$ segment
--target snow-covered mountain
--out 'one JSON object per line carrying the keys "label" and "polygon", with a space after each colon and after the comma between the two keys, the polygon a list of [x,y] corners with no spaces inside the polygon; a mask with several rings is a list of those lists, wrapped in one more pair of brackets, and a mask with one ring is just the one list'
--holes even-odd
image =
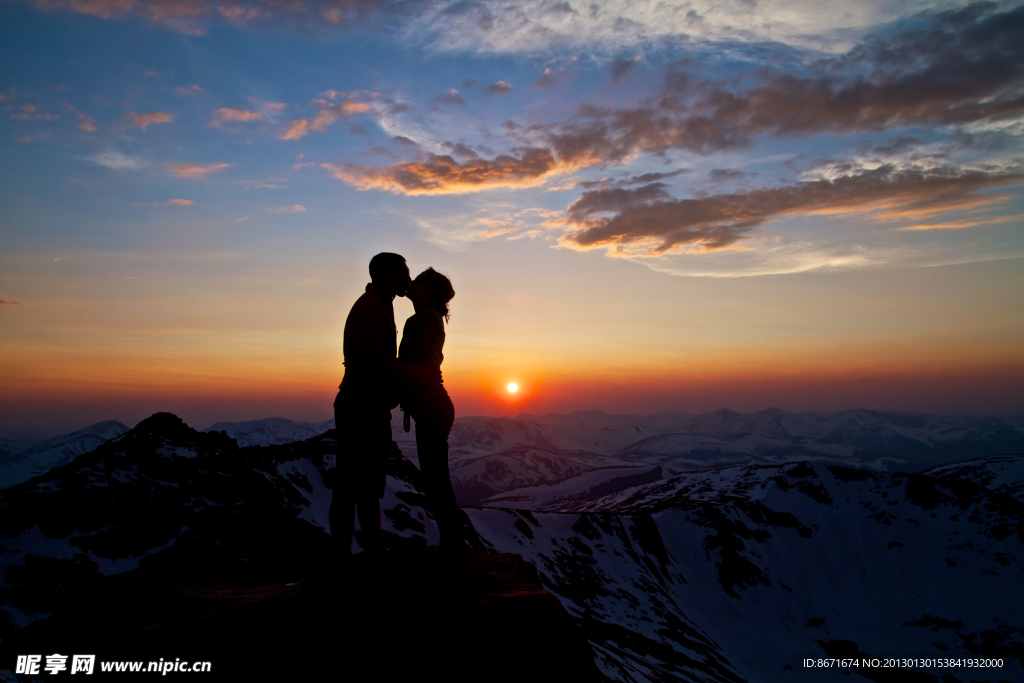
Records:
{"label": "snow-covered mountain", "polygon": [[103,443],[128,431],[129,428],[120,422],[111,420],[96,423],[78,431],[37,442],[26,442],[26,440],[5,440],[0,445],[0,489],[20,483],[54,468],[67,464],[80,455],[91,451]]}
{"label": "snow-covered mountain", "polygon": [[[537,566],[546,589],[556,595],[586,635],[601,670],[614,681],[782,681],[824,678],[800,669],[802,659],[855,654],[1003,659],[1001,669],[949,670],[893,671],[890,680],[1021,680],[1024,663],[1024,605],[1015,599],[1024,569],[1024,506],[1010,494],[1019,483],[1019,459],[983,458],[936,468],[930,473],[906,474],[820,462],[757,463],[673,473],[648,471],[631,486],[610,485],[598,496],[602,473],[615,471],[589,455],[555,463],[561,455],[524,447],[520,452],[525,477],[535,468],[561,472],[567,482],[590,476],[592,495],[564,502],[559,512],[483,507],[467,509],[476,547],[518,553]],[[127,433],[57,469],[0,493],[0,611],[0,630],[11,630],[51,614],[76,590],[87,590],[93,576],[129,571],[154,554],[243,559],[268,552],[301,559],[326,542],[336,444],[333,432],[285,445],[240,448],[222,432],[196,432],[166,412],[147,419]],[[437,529],[411,460],[391,459],[383,508],[387,544],[437,544]]]}
{"label": "snow-covered mountain", "polygon": [[564,416],[520,416],[514,419],[473,417],[457,419],[450,440],[453,485],[462,504],[553,510],[607,494],[610,487],[626,488],[637,483],[632,477],[656,474],[663,477],[694,470],[758,463],[773,464],[804,461],[870,468],[879,471],[919,471],[951,462],[1010,453],[1024,453],[1024,419],[933,416],[854,410],[825,416],[811,413],[795,414],[773,409],[747,415],[724,409],[697,416],[668,413],[645,417],[608,415],[596,410]]}
{"label": "snow-covered mountain", "polygon": [[224,432],[230,437],[236,440],[241,447],[256,445],[266,446],[284,444],[308,439],[319,435],[334,427],[334,418],[318,424],[290,420],[285,418],[268,418],[242,422],[219,422],[201,431],[210,432]]}
{"label": "snow-covered mountain", "polygon": [[1009,495],[1024,504],[1024,455],[999,455],[979,458],[973,460],[943,465],[925,470],[924,474],[940,479],[969,482],[988,489],[996,493]]}
{"label": "snow-covered mountain", "polygon": [[[681,474],[581,505],[576,513],[533,513],[517,510],[476,509],[469,512],[477,531],[503,552],[517,552],[537,565],[549,587],[588,632],[603,672],[614,680],[788,681],[800,677],[825,681],[823,674],[800,673],[802,659],[861,653],[866,656],[1003,658],[1002,670],[970,671],[970,680],[1021,680],[1024,666],[1024,604],[1015,599],[1024,567],[1024,505],[970,483],[828,465],[791,463],[782,465],[752,465]],[[915,679],[910,671],[892,672],[885,680],[960,681],[963,670],[931,668]]]}

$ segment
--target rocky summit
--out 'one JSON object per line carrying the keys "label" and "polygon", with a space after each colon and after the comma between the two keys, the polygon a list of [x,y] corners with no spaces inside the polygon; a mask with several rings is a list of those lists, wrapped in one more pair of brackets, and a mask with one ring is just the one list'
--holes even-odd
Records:
{"label": "rocky summit", "polygon": [[[450,680],[781,681],[838,679],[844,672],[810,670],[803,663],[814,659],[943,659],[947,666],[900,664],[885,671],[849,666],[844,673],[879,681],[1024,681],[1024,608],[1016,597],[1024,570],[1024,504],[1020,501],[1021,455],[984,453],[975,458],[904,473],[845,458],[707,463],[691,470],[660,464],[628,480],[600,478],[568,495],[524,494],[509,508],[492,499],[486,506],[466,507],[470,570],[458,575],[437,554],[438,532],[412,456],[390,459],[383,509],[387,553],[376,558],[358,552],[347,572],[331,562],[329,512],[338,446],[333,431],[290,443],[242,447],[224,431],[198,432],[164,412],[69,462],[0,493],[0,607],[3,615],[0,678],[33,680],[13,672],[16,655],[95,652],[99,659],[199,659],[250,679],[321,679],[349,672],[357,679],[406,680],[423,675],[444,675]],[[596,460],[585,454],[559,461],[558,443],[515,441],[507,428],[485,460],[491,470],[516,467],[526,450],[547,448],[542,465],[572,478]],[[740,419],[725,414],[699,422],[710,429]],[[530,485],[565,486],[557,477]],[[588,415],[581,430],[606,417]],[[543,500],[543,508],[525,509],[528,500]]]}

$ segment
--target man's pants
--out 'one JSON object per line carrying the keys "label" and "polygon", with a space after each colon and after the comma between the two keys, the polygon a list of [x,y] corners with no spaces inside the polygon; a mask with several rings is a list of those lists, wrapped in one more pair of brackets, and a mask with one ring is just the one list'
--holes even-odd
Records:
{"label": "man's pants", "polygon": [[351,552],[354,518],[357,512],[361,528],[360,545],[367,552],[382,548],[379,498],[383,496],[386,478],[386,459],[392,443],[390,410],[385,406],[375,405],[361,397],[342,390],[338,395],[334,405],[339,450],[336,461],[334,493],[329,515],[332,534],[340,552],[345,556]]}

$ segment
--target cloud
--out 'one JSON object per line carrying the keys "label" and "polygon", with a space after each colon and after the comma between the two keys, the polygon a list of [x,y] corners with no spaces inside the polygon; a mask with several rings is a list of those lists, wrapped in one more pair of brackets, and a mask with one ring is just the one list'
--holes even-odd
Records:
{"label": "cloud", "polygon": [[717,184],[742,179],[750,174],[734,169],[716,169],[711,170],[709,173],[709,179],[712,183]]}
{"label": "cloud", "polygon": [[214,111],[214,118],[209,124],[215,127],[222,127],[223,122],[255,122],[264,120],[263,114],[253,111],[243,110],[228,108],[221,108]]}
{"label": "cloud", "polygon": [[173,113],[152,111],[146,114],[141,114],[132,112],[122,117],[122,121],[126,127],[136,126],[145,131],[149,125],[157,124],[170,123],[174,121],[175,116]]}
{"label": "cloud", "polygon": [[76,114],[80,121],[77,127],[81,130],[87,132],[95,132],[97,129],[94,119],[78,111]]}
{"label": "cloud", "polygon": [[542,184],[548,176],[560,170],[548,149],[525,149],[519,151],[519,156],[500,155],[490,160],[475,158],[460,163],[450,156],[429,154],[423,161],[408,162],[381,169],[336,163],[322,164],[337,178],[362,190],[375,189],[410,195],[464,193],[502,187],[529,187]]}
{"label": "cloud", "polygon": [[451,105],[462,106],[466,104],[465,100],[460,96],[458,90],[452,89],[436,98],[439,103]]}
{"label": "cloud", "polygon": [[308,132],[309,125],[307,119],[291,120],[287,129],[277,136],[282,140],[298,140],[305,136]]}
{"label": "cloud", "polygon": [[569,76],[561,69],[554,70],[549,67],[544,70],[538,77],[533,86],[537,88],[555,88]]}
{"label": "cloud", "polygon": [[926,28],[883,37],[870,37],[844,55],[819,61],[810,75],[764,71],[737,86],[728,81],[700,80],[684,72],[669,72],[664,86],[643,105],[629,108],[601,108],[583,104],[577,117],[563,123],[520,127],[515,132],[532,145],[548,145],[562,163],[579,166],[621,161],[637,153],[662,154],[674,149],[704,154],[753,146],[759,136],[798,138],[829,132],[847,133],[913,126],[946,126],[1019,119],[1024,111],[1024,7],[996,13],[993,5],[980,4],[934,16]]}
{"label": "cloud", "polygon": [[167,170],[170,175],[177,177],[198,179],[203,178],[212,173],[228,168],[230,164],[213,162],[205,164],[171,163],[167,165]]}
{"label": "cloud", "polygon": [[923,215],[999,201],[1003,197],[977,194],[983,189],[1024,182],[1024,175],[958,169],[950,167],[923,170],[911,169],[901,170],[890,165],[871,169],[864,169],[836,178],[804,181],[793,185],[679,200],[669,196],[660,182],[630,190],[618,188],[593,190],[585,193],[566,210],[566,230],[561,245],[576,249],[607,248],[610,253],[654,256],[673,251],[708,251],[730,247],[751,236],[755,228],[783,215],[873,212],[883,218]]}
{"label": "cloud", "polygon": [[506,94],[512,91],[512,86],[504,81],[500,80],[496,82],[486,86],[483,89],[485,93],[489,95]]}
{"label": "cloud", "polygon": [[950,6],[942,0],[922,0],[911,5],[883,0],[865,0],[855,3],[826,0],[810,5],[799,0],[724,3],[718,0],[689,0],[685,2],[638,3],[627,0],[606,0],[600,3],[571,3],[546,0],[522,0],[502,3],[425,3],[405,24],[403,32],[407,40],[425,44],[438,52],[545,55],[553,50],[602,56],[634,49],[638,51],[657,50],[667,44],[682,44],[718,56],[725,50],[747,49],[754,54],[768,46],[790,45],[817,51],[838,52],[872,28],[899,19],[909,11],[921,12]]}
{"label": "cloud", "polygon": [[[59,120],[61,116],[39,111],[40,108],[46,106],[41,104],[35,104],[27,103],[19,106],[21,113],[13,114],[10,115],[12,119],[25,121],[34,120],[50,121]],[[11,109],[10,105],[7,109]]]}
{"label": "cloud", "polygon": [[165,202],[164,201],[164,205],[185,207],[194,205],[194,202],[192,200],[184,199],[172,199]]}
{"label": "cloud", "polygon": [[984,217],[940,223],[926,224],[919,224],[898,228],[895,230],[906,231],[938,230],[953,229],[965,229],[979,226],[992,225],[1014,222],[1020,222],[1024,223],[1024,214],[1016,214],[991,217]]}
{"label": "cloud", "polygon": [[300,119],[291,121],[286,129],[277,136],[281,140],[299,140],[311,131],[323,133],[338,119],[356,114],[370,111],[372,106],[368,103],[351,100],[335,104],[323,99],[316,99],[311,103],[320,110],[312,120]]}
{"label": "cloud", "polygon": [[0,299],[0,306],[15,305],[24,305],[23,302]]}
{"label": "cloud", "polygon": [[[561,214],[540,208],[529,208],[516,212],[509,212],[506,206],[489,202],[479,202],[479,209],[470,213],[443,216],[434,218],[425,218],[418,215],[413,220],[418,225],[421,236],[425,241],[450,251],[463,251],[468,243],[497,238],[512,240],[525,238],[532,239],[549,232],[543,227],[544,221]],[[462,205],[471,207],[478,202],[468,201]]]}
{"label": "cloud", "polygon": [[187,96],[198,96],[206,93],[205,89],[195,84],[191,84],[186,86],[176,87],[173,89],[176,94]]}
{"label": "cloud", "polygon": [[120,152],[109,150],[110,151],[101,152],[85,158],[86,159],[101,166],[114,170],[140,170],[149,166],[151,162],[141,158],[128,156]]}
{"label": "cloud", "polygon": [[273,213],[298,213],[308,211],[307,207],[297,204],[293,204],[295,205],[269,208],[267,211]]}
{"label": "cloud", "polygon": [[610,72],[612,81],[617,81],[623,77],[633,72],[641,60],[640,55],[631,59],[626,59],[620,58],[613,61]]}

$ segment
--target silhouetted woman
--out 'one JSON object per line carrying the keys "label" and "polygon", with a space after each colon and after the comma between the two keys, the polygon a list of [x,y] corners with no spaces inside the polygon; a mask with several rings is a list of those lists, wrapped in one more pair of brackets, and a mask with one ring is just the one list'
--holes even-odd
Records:
{"label": "silhouetted woman", "polygon": [[[409,431],[409,416],[415,421],[417,451],[427,499],[434,512],[441,536],[441,547],[444,552],[459,558],[465,553],[462,523],[463,514],[458,506],[451,486],[448,462],[448,437],[454,421],[453,403],[439,378],[436,382],[408,384],[403,391],[402,408],[405,413],[405,430]],[[455,295],[449,278],[429,267],[414,279],[406,295],[414,306],[415,314],[406,321],[398,356],[399,362],[439,369],[443,359],[442,351],[445,339],[444,323],[449,319],[449,302]]]}

